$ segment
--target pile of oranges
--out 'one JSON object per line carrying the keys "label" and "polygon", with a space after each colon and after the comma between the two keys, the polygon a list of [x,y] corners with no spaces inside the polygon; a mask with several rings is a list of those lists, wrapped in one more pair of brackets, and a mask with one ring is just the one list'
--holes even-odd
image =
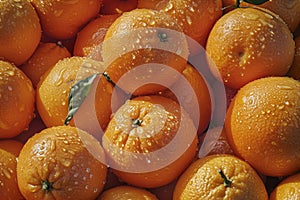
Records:
{"label": "pile of oranges", "polygon": [[201,199],[230,199],[265,200],[300,199],[300,0],[245,1],[221,0],[20,0],[0,0],[0,200],[80,199],[85,200],[169,199],[178,200]]}

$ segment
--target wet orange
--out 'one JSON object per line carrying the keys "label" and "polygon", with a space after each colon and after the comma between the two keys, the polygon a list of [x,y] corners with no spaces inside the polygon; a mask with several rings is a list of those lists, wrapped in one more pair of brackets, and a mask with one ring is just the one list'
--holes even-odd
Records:
{"label": "wet orange", "polygon": [[138,0],[138,3],[137,7],[140,8],[152,9],[159,10],[163,9],[168,2],[170,0]]}
{"label": "wet orange", "polygon": [[103,4],[100,11],[101,14],[109,15],[116,14],[121,14],[121,13],[130,11],[135,9],[136,7],[137,9],[137,4],[138,0],[103,0]]}
{"label": "wet orange", "polygon": [[276,187],[272,192],[270,196],[270,200],[286,200],[299,199],[300,197],[300,173],[296,173],[298,174],[292,175],[290,176],[285,179],[278,185]]}
{"label": "wet orange", "polygon": [[16,140],[10,139],[4,139],[0,140],[0,149],[2,149],[11,153],[17,157],[18,157],[18,156],[20,152],[23,147],[23,143],[20,142]]}
{"label": "wet orange", "polygon": [[173,194],[173,200],[185,200],[208,199],[214,200],[217,199],[225,199],[236,200],[240,199],[255,200],[268,200],[268,194],[262,181],[253,168],[247,163],[231,155],[213,155],[205,157],[194,162],[189,167],[181,176],[178,181]]}
{"label": "wet orange", "polygon": [[[294,32],[299,24],[300,22],[300,2],[297,0],[271,0],[258,6],[259,7],[267,9],[279,15],[286,23],[292,32]],[[235,5],[236,1],[234,0],[223,0],[224,7],[227,6],[231,5]],[[248,6],[252,7],[257,6],[248,3],[243,2],[239,5],[244,6]]]}
{"label": "wet orange", "polygon": [[33,53],[39,42],[41,37],[41,28],[38,16],[33,7],[27,0],[22,0],[18,1],[12,0],[0,1],[1,14],[0,17],[0,41],[1,45],[0,50],[0,58],[14,63],[16,65],[20,65],[26,61]]}
{"label": "wet orange", "polygon": [[23,130],[27,128],[29,124],[33,117],[35,97],[35,93],[30,80],[20,69],[13,65],[7,62],[0,61],[0,105],[1,103],[0,112],[0,138],[11,138],[21,133]]}
{"label": "wet orange", "polygon": [[300,83],[292,78],[284,77],[270,77],[256,80],[246,85],[240,89],[229,107],[226,117],[225,127],[228,141],[235,153],[247,161],[259,172],[265,175],[272,176],[285,176],[297,172],[300,168],[300,162],[299,158],[300,146],[299,147],[300,140],[299,136],[300,130],[299,124],[300,108],[300,98],[299,94],[300,88]]}
{"label": "wet orange", "polygon": [[102,4],[102,0],[91,0],[88,2],[85,0],[78,0],[74,1],[64,0],[56,1],[58,0],[29,0],[35,8],[38,14],[41,21],[42,28],[46,35],[58,39],[67,39],[71,38],[76,35],[80,28],[86,24],[90,20],[94,17],[96,17],[99,11]]}
{"label": "wet orange", "polygon": [[288,76],[292,77],[297,80],[300,80],[300,36],[299,36],[294,39],[295,41],[295,46],[296,46],[294,58],[293,63],[289,70],[287,74]]}
{"label": "wet orange", "polygon": [[102,53],[104,65],[108,66],[106,70],[114,82],[126,92],[138,95],[153,94],[170,86],[177,80],[180,74],[184,70],[187,60],[188,52],[188,48],[185,36],[182,34],[181,29],[169,15],[159,11],[147,9],[136,9],[129,12],[123,13],[110,27],[107,32],[104,40]]}
{"label": "wet orange", "polygon": [[77,36],[76,41],[74,47],[73,55],[76,56],[84,56],[92,58],[98,60],[102,60],[101,51],[102,42],[103,42],[106,33],[111,24],[121,15],[117,14],[114,14],[116,15],[102,15],[88,23],[82,30],[77,33]]}
{"label": "wet orange", "polygon": [[156,196],[148,191],[144,189],[139,188],[130,186],[117,186],[119,187],[112,188],[103,192],[97,200],[126,200],[130,199],[143,200],[158,200]]}
{"label": "wet orange", "polygon": [[175,180],[188,165],[190,164],[194,157],[197,149],[197,134],[193,122],[185,112],[180,108],[179,104],[172,100],[161,96],[141,96],[128,101],[116,111],[108,126],[102,139],[103,146],[108,157],[109,164],[113,169],[115,174],[123,181],[139,187],[153,188],[165,185]]}
{"label": "wet orange", "polygon": [[26,199],[33,199],[48,200],[52,199],[59,200],[72,199],[93,200],[99,195],[103,188],[106,180],[107,169],[106,165],[102,164],[105,160],[104,154],[102,148],[97,140],[87,133],[74,127],[66,126],[59,126],[46,129],[30,138],[24,146],[19,156],[17,167],[18,184],[21,192]]}
{"label": "wet orange", "polygon": [[19,190],[17,180],[17,161],[16,156],[2,149],[0,149],[0,195],[1,193],[0,199],[3,200],[22,200],[24,199]]}
{"label": "wet orange", "polygon": [[220,73],[225,85],[237,89],[241,87],[247,83],[256,79],[268,76],[282,76],[286,74],[290,67],[293,61],[295,44],[291,33],[286,24],[276,15],[264,9],[246,8],[237,8],[224,15],[214,26],[209,36],[206,48],[208,54],[214,62],[217,68],[212,68],[214,75]]}
{"label": "wet orange", "polygon": [[28,61],[23,65],[20,68],[31,80],[34,86],[35,87],[36,87],[39,81],[41,76],[48,70],[52,67],[60,60],[67,57],[71,57],[71,55],[67,49],[63,46],[62,46],[61,42],[57,42],[59,43],[40,43],[36,50]]}

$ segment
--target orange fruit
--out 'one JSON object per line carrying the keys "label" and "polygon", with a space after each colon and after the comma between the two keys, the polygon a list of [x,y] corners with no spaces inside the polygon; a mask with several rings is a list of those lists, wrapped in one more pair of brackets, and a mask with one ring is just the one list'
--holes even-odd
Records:
{"label": "orange fruit", "polygon": [[[179,102],[189,114],[193,120],[199,134],[203,132],[207,127],[210,121],[211,116],[212,106],[211,97],[205,80],[199,72],[194,67],[189,64],[187,64],[185,69],[183,70],[182,75],[170,88],[165,91],[161,91],[160,95],[167,97]],[[176,90],[177,96],[172,92]],[[198,110],[194,108],[198,106]]]}
{"label": "orange fruit", "polygon": [[109,28],[105,36],[102,53],[104,65],[107,66],[106,70],[112,80],[116,84],[127,93],[132,93],[136,95],[154,94],[173,84],[178,78],[180,74],[184,69],[187,61],[188,49],[185,36],[181,32],[181,28],[174,21],[171,17],[164,13],[159,11],[147,9],[137,9],[123,13]]}
{"label": "orange fruit", "polygon": [[97,60],[102,60],[101,51],[102,42],[103,42],[106,33],[111,24],[120,16],[119,14],[115,14],[113,15],[102,15],[88,23],[82,30],[77,33],[77,36],[76,41],[74,47],[73,55],[76,56],[83,56],[90,57]]}
{"label": "orange fruit", "polygon": [[68,39],[76,35],[76,34],[88,21],[97,16],[98,13],[102,4],[102,0],[91,0],[87,3],[86,0],[78,0],[74,1],[64,0],[56,1],[58,0],[31,0],[32,5],[34,6],[38,14],[41,21],[42,29],[48,36],[58,39]]}
{"label": "orange fruit", "polygon": [[10,138],[20,134],[23,130],[27,128],[29,124],[33,117],[35,96],[35,93],[30,80],[22,71],[15,66],[9,63],[4,61],[0,61],[0,105],[1,103],[0,112],[0,138]]}
{"label": "orange fruit", "polygon": [[117,186],[119,187],[112,188],[103,192],[97,199],[98,200],[126,200],[130,199],[143,200],[158,200],[156,196],[148,191],[147,190],[131,186]]}
{"label": "orange fruit", "polygon": [[270,200],[290,200],[295,199],[295,200],[300,198],[300,173],[296,173],[298,174],[292,175],[290,176],[285,179],[278,185],[276,187],[272,192],[270,196]]}
{"label": "orange fruit", "polygon": [[168,2],[170,0],[138,0],[137,8],[142,8],[151,9],[160,10],[165,7],[165,6]]}
{"label": "orange fruit", "polygon": [[41,28],[38,16],[33,7],[27,0],[22,0],[16,1],[12,0],[0,1],[1,14],[0,17],[0,58],[8,61],[13,63],[18,66],[25,62],[33,53],[39,42],[41,37]]}
{"label": "orange fruit", "polygon": [[299,36],[294,39],[295,40],[295,44],[296,48],[295,49],[295,53],[293,63],[289,70],[287,74],[288,76],[292,77],[297,80],[300,80],[300,36]]}
{"label": "orange fruit", "polygon": [[[271,0],[257,6],[259,7],[267,9],[275,13],[281,17],[286,23],[291,31],[295,31],[300,22],[300,2],[297,0]],[[223,0],[224,7],[231,5],[235,5],[237,1],[233,0]],[[253,7],[257,5],[255,5],[243,2],[239,5],[242,6],[246,6]]]}
{"label": "orange fruit", "polygon": [[102,141],[103,146],[108,158],[108,162],[116,175],[123,181],[135,186],[149,188],[153,188],[165,185],[175,180],[186,167],[190,164],[194,157],[197,149],[197,133],[192,121],[184,110],[174,100],[159,96],[140,96],[128,101],[115,112],[103,136]]}
{"label": "orange fruit", "polygon": [[234,155],[233,151],[229,144],[226,136],[225,129],[222,127],[215,127],[211,129],[210,129],[204,134],[200,135],[200,139],[199,156],[202,157],[210,155],[219,154],[229,154]]}
{"label": "orange fruit", "polygon": [[103,0],[103,4],[101,8],[100,13],[105,15],[120,14],[124,12],[127,12],[135,9],[136,7],[137,9],[137,4],[138,0]]}
{"label": "orange fruit", "polygon": [[23,144],[20,142],[16,140],[10,139],[6,139],[8,140],[0,140],[0,149],[2,149],[11,153],[17,157],[18,157],[18,156],[20,152],[23,147]]}
{"label": "orange fruit", "polygon": [[300,83],[292,78],[284,77],[270,77],[256,80],[246,85],[240,89],[229,107],[226,117],[225,127],[228,141],[235,153],[247,161],[259,172],[265,175],[272,176],[285,176],[297,172],[300,168],[300,161],[299,157],[300,153],[300,140],[299,136],[300,130],[299,122],[300,108]]}
{"label": "orange fruit", "polygon": [[35,87],[36,87],[39,81],[41,76],[48,70],[52,67],[60,60],[67,57],[71,57],[71,55],[67,49],[63,46],[62,46],[61,42],[56,42],[58,43],[40,43],[36,50],[28,61],[19,68],[31,79],[31,80],[34,86]]}
{"label": "orange fruit", "polygon": [[30,138],[24,146],[19,156],[17,167],[18,184],[21,192],[26,199],[54,199],[58,200],[73,199],[77,199],[92,200],[96,198],[102,190],[104,186],[106,178],[107,168],[101,161],[105,159],[103,150],[98,141],[89,134],[77,128],[68,126],[59,126],[46,129]]}
{"label": "orange fruit", "polygon": [[2,149],[0,149],[0,195],[1,193],[0,199],[3,200],[20,200],[24,199],[19,190],[17,180],[17,161],[16,156]]}
{"label": "orange fruit", "polygon": [[282,76],[286,74],[290,67],[293,61],[294,51],[295,46],[291,32],[281,18],[265,9],[245,8],[237,8],[224,15],[214,26],[209,36],[206,47],[207,53],[214,62],[217,69],[212,68],[212,72],[218,77],[219,72],[225,85],[237,89],[241,87],[247,83],[256,79],[268,76]]}
{"label": "orange fruit", "polygon": [[247,163],[231,155],[212,155],[199,159],[190,165],[188,169],[181,175],[176,185],[173,195],[173,200],[185,200],[208,199],[227,199],[234,200],[238,199],[257,200],[268,200],[268,194],[262,181],[253,168]]}
{"label": "orange fruit", "polygon": [[184,0],[186,1],[178,0],[170,0],[166,6],[166,7],[161,10],[164,10],[167,14],[171,15],[182,28],[184,33],[193,39],[198,42],[203,46],[205,46],[206,41],[210,31],[215,23],[222,15],[222,0],[213,0],[209,1],[205,0],[199,0],[196,2],[193,0]]}

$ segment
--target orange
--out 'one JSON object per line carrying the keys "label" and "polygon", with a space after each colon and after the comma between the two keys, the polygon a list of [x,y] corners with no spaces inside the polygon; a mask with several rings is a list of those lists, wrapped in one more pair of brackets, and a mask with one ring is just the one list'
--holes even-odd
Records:
{"label": "orange", "polygon": [[96,198],[102,190],[105,184],[107,169],[106,165],[100,163],[105,159],[103,151],[98,141],[89,134],[77,128],[68,126],[59,126],[46,129],[30,138],[24,146],[19,156],[17,167],[18,184],[21,192],[26,199],[41,199],[39,200],[54,199],[58,200],[73,199],[92,200]]}
{"label": "orange", "polygon": [[[210,121],[212,109],[211,101],[211,97],[205,80],[199,72],[194,67],[189,64],[187,64],[185,69],[183,70],[182,75],[176,83],[167,90],[160,93],[163,96],[168,97],[174,100],[179,102],[189,114],[194,121],[196,127],[199,134],[203,132],[207,127]],[[176,90],[177,96],[172,92]],[[198,110],[195,108],[198,107]]]}
{"label": "orange", "polygon": [[194,0],[184,0],[186,1],[178,0],[170,0],[163,10],[168,14],[171,15],[182,28],[184,33],[199,43],[203,46],[205,46],[206,41],[210,31],[215,23],[222,15],[222,0],[209,0],[211,1],[203,0],[199,0],[195,2]]}
{"label": "orange", "polygon": [[295,46],[296,46],[294,58],[293,63],[289,70],[287,74],[288,76],[292,77],[297,80],[300,80],[300,36],[299,36],[294,39],[295,41]]}
{"label": "orange", "polygon": [[33,53],[39,42],[41,37],[41,28],[38,16],[33,7],[27,0],[21,0],[17,1],[13,0],[0,1],[1,14],[0,17],[0,56],[1,60],[6,60],[13,63],[18,66],[25,62]]}
{"label": "orange", "polygon": [[187,61],[188,52],[188,48],[185,36],[182,34],[181,29],[170,16],[162,12],[148,9],[136,9],[129,12],[123,13],[109,28],[105,36],[102,53],[104,65],[107,66],[106,70],[114,83],[115,83],[127,93],[132,93],[135,95],[140,95],[153,94],[166,88],[173,84],[178,78],[180,74],[184,69]]}
{"label": "orange", "polygon": [[286,24],[276,15],[264,9],[246,8],[237,8],[224,15],[214,26],[209,36],[206,47],[207,53],[214,62],[218,69],[211,67],[214,74],[218,77],[219,72],[225,85],[237,89],[241,87],[247,83],[256,79],[268,76],[282,76],[286,74],[290,67],[293,61],[294,51],[295,46],[292,35]]}
{"label": "orange", "polygon": [[299,121],[300,111],[300,83],[292,78],[284,77],[270,77],[256,80],[246,85],[240,89],[234,99],[231,103],[226,116],[225,127],[228,141],[235,153],[247,161],[259,172],[268,176],[285,176],[297,172],[300,168],[300,161],[299,157],[300,153],[300,139],[299,135],[300,131]]}
{"label": "orange", "polygon": [[132,185],[140,187],[153,188],[163,186],[175,180],[186,167],[190,164],[194,157],[197,149],[197,133],[192,121],[184,110],[180,108],[179,104],[172,100],[164,97],[152,95],[154,96],[141,96],[128,101],[115,112],[103,136],[102,141],[103,146],[108,158],[109,165],[113,168],[114,172],[121,180]]}
{"label": "orange", "polygon": [[[271,0],[258,6],[259,7],[267,9],[275,13],[281,17],[286,23],[291,31],[294,32],[296,29],[300,22],[300,2],[297,0]],[[223,0],[224,7],[227,6],[231,5],[235,5],[236,1],[237,0]],[[243,2],[239,5],[242,6],[248,6],[252,7],[257,6],[248,3]]]}
{"label": "orange", "polygon": [[82,30],[77,33],[77,37],[75,42],[73,54],[75,56],[84,56],[94,58],[92,59],[102,60],[101,51],[101,46],[104,39],[106,33],[111,24],[120,16],[119,14],[116,14],[112,15],[102,15],[88,23]]}
{"label": "orange", "polygon": [[152,9],[159,10],[165,7],[166,3],[167,4],[169,0],[138,0],[138,2],[137,7],[140,8]]}
{"label": "orange", "polygon": [[7,62],[0,61],[0,105],[1,103],[0,112],[0,138],[10,138],[20,134],[23,130],[27,128],[29,124],[33,117],[35,97],[35,93],[30,80],[22,71],[15,66]]}
{"label": "orange", "polygon": [[85,0],[74,0],[76,1],[62,0],[59,1],[55,0],[29,0],[35,8],[38,14],[41,21],[42,29],[48,36],[58,39],[68,39],[76,35],[77,32],[90,20],[94,17],[96,17],[99,11],[102,4],[102,0],[91,0],[88,2]]}
{"label": "orange", "polygon": [[268,200],[268,194],[262,181],[253,168],[247,163],[231,155],[215,155],[209,156],[199,159],[189,166],[189,168],[182,174],[177,183],[173,195],[173,200],[192,200],[201,199],[206,200],[223,199],[238,200],[236,199],[259,200]]}
{"label": "orange", "polygon": [[2,149],[0,149],[0,191],[1,197],[0,195],[0,200],[20,200],[24,199],[19,190],[17,180],[17,163],[16,156]]}
{"label": "orange", "polygon": [[10,139],[6,139],[8,140],[0,140],[0,149],[2,149],[11,153],[17,157],[18,157],[18,156],[20,152],[23,147],[23,144],[20,142],[16,140]]}
{"label": "orange", "polygon": [[103,192],[99,198],[96,199],[99,200],[126,200],[130,199],[143,200],[158,200],[156,196],[148,191],[144,189],[139,188],[130,186],[117,186],[119,187],[112,188]]}
{"label": "orange", "polygon": [[234,154],[232,149],[229,144],[226,136],[225,129],[222,127],[215,127],[213,128],[208,130],[205,134],[201,135],[200,134],[200,139],[199,156],[202,157],[215,154]]}
{"label": "orange", "polygon": [[100,13],[105,15],[120,14],[124,12],[127,12],[132,10],[136,8],[137,8],[137,4],[138,0],[103,0],[103,4],[101,8]]}
{"label": "orange", "polygon": [[36,50],[28,61],[23,65],[20,68],[31,80],[34,86],[35,87],[36,87],[39,81],[41,76],[48,70],[52,67],[60,60],[67,57],[71,57],[71,55],[67,49],[63,46],[62,46],[61,42],[56,42],[58,43],[40,43]]}
{"label": "orange", "polygon": [[270,196],[270,200],[290,200],[295,199],[295,200],[300,198],[300,173],[297,173],[297,174],[289,176],[281,182],[280,183],[272,192]]}

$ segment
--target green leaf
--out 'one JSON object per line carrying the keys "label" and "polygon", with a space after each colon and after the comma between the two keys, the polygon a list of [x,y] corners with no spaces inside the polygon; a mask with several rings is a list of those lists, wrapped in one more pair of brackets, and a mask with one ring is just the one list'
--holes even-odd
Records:
{"label": "green leaf", "polygon": [[68,98],[68,114],[65,120],[64,124],[67,125],[68,125],[71,120],[76,112],[77,112],[83,102],[88,95],[90,91],[92,85],[94,81],[98,74],[94,74],[90,76],[89,76],[86,78],[77,82],[75,85],[73,85],[70,91]]}
{"label": "green leaf", "polygon": [[245,2],[256,5],[259,5],[269,1],[270,0],[243,0],[243,2]]}

